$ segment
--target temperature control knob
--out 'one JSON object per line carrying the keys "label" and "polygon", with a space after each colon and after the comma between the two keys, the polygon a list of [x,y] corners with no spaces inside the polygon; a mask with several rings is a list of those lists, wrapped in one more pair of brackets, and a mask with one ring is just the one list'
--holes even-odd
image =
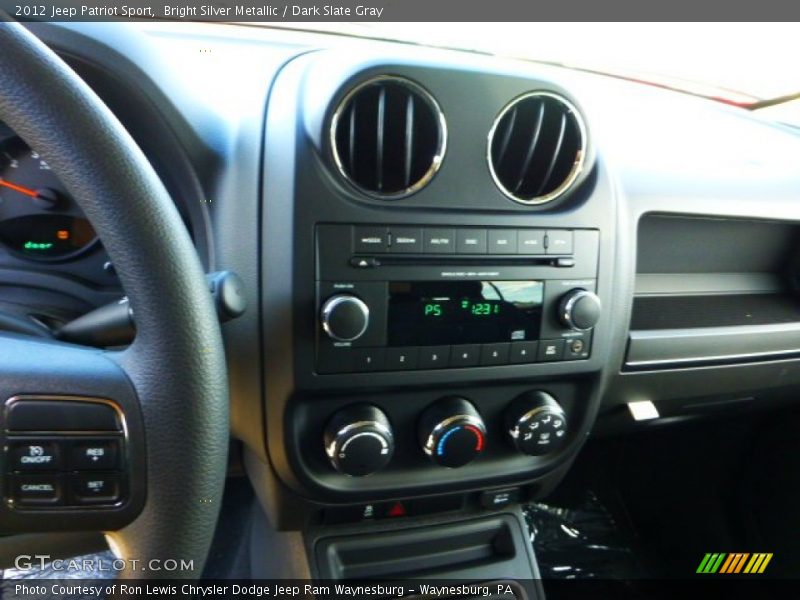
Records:
{"label": "temperature control knob", "polygon": [[568,292],[560,299],[558,316],[562,323],[568,328],[579,331],[586,331],[591,329],[596,325],[600,318],[601,312],[601,301],[597,295],[585,289],[578,288]]}
{"label": "temperature control knob", "polygon": [[375,406],[364,404],[350,406],[336,413],[327,424],[324,434],[324,445],[326,454],[336,470],[350,476],[367,476],[385,467],[391,459],[394,451],[394,439],[390,423],[385,414]]}
{"label": "temperature control knob", "polygon": [[506,413],[505,425],[507,433],[512,443],[520,453],[532,456],[539,456],[554,452],[563,446],[567,436],[567,422],[565,412],[552,396],[542,391],[531,391],[514,400]]}
{"label": "temperature control knob", "polygon": [[486,431],[482,418],[473,405],[463,398],[452,397],[440,400],[430,407],[422,414],[419,424],[419,440],[425,453],[437,464],[451,468],[461,467],[469,463],[484,450]]}
{"label": "temperature control knob", "polygon": [[327,299],[322,307],[320,317],[323,330],[332,339],[338,341],[353,341],[363,335],[367,328],[369,321],[369,308],[363,301],[354,295],[346,294],[337,294]]}

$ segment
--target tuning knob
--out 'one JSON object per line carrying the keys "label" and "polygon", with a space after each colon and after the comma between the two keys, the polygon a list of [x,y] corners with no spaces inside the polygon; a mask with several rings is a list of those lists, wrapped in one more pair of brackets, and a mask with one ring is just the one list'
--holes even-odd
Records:
{"label": "tuning knob", "polygon": [[560,300],[558,316],[562,323],[568,328],[579,331],[586,331],[591,329],[596,325],[600,318],[601,314],[601,301],[597,295],[585,289],[577,288],[566,293]]}
{"label": "tuning knob", "polygon": [[506,413],[505,423],[507,433],[511,442],[519,452],[532,456],[539,456],[553,452],[561,448],[566,440],[567,428],[566,416],[562,408],[552,396],[542,391],[533,391],[522,395],[513,401]]}
{"label": "tuning knob", "polygon": [[394,438],[389,420],[381,410],[374,406],[365,404],[351,406],[335,413],[326,426],[324,434],[324,445],[326,454],[336,470],[342,473],[353,476],[364,476],[374,473],[386,466],[392,458],[394,450]]}
{"label": "tuning knob", "polygon": [[424,451],[433,462],[445,467],[456,468],[468,464],[484,450],[486,430],[482,418],[473,405],[463,398],[453,397],[438,401],[422,414],[419,424],[419,439]]}
{"label": "tuning knob", "polygon": [[346,294],[337,294],[327,299],[321,309],[321,320],[322,328],[329,337],[337,341],[353,341],[363,335],[367,328],[369,321],[369,308],[363,301],[354,295]]}

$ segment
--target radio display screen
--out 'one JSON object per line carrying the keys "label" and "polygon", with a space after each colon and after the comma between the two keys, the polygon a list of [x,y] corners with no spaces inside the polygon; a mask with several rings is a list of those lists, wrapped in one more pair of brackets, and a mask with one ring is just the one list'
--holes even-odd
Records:
{"label": "radio display screen", "polygon": [[506,342],[538,339],[541,321],[544,287],[543,281],[438,281],[434,282],[389,282],[388,346],[419,346]]}

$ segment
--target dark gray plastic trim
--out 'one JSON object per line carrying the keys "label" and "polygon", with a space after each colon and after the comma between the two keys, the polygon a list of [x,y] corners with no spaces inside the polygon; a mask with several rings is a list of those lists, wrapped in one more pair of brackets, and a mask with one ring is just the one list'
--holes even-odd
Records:
{"label": "dark gray plastic trim", "polygon": [[639,331],[631,331],[626,367],[638,369],[645,368],[661,368],[712,362],[738,362],[756,359],[778,358],[789,355],[800,355],[800,324],[754,325],[750,326]]}

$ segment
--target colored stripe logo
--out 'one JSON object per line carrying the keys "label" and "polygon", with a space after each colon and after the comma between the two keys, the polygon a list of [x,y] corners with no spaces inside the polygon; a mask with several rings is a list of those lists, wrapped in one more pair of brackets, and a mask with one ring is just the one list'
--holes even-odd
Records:
{"label": "colored stripe logo", "polygon": [[773,553],[706,553],[695,573],[702,574],[759,574],[764,573],[767,566],[773,557]]}

